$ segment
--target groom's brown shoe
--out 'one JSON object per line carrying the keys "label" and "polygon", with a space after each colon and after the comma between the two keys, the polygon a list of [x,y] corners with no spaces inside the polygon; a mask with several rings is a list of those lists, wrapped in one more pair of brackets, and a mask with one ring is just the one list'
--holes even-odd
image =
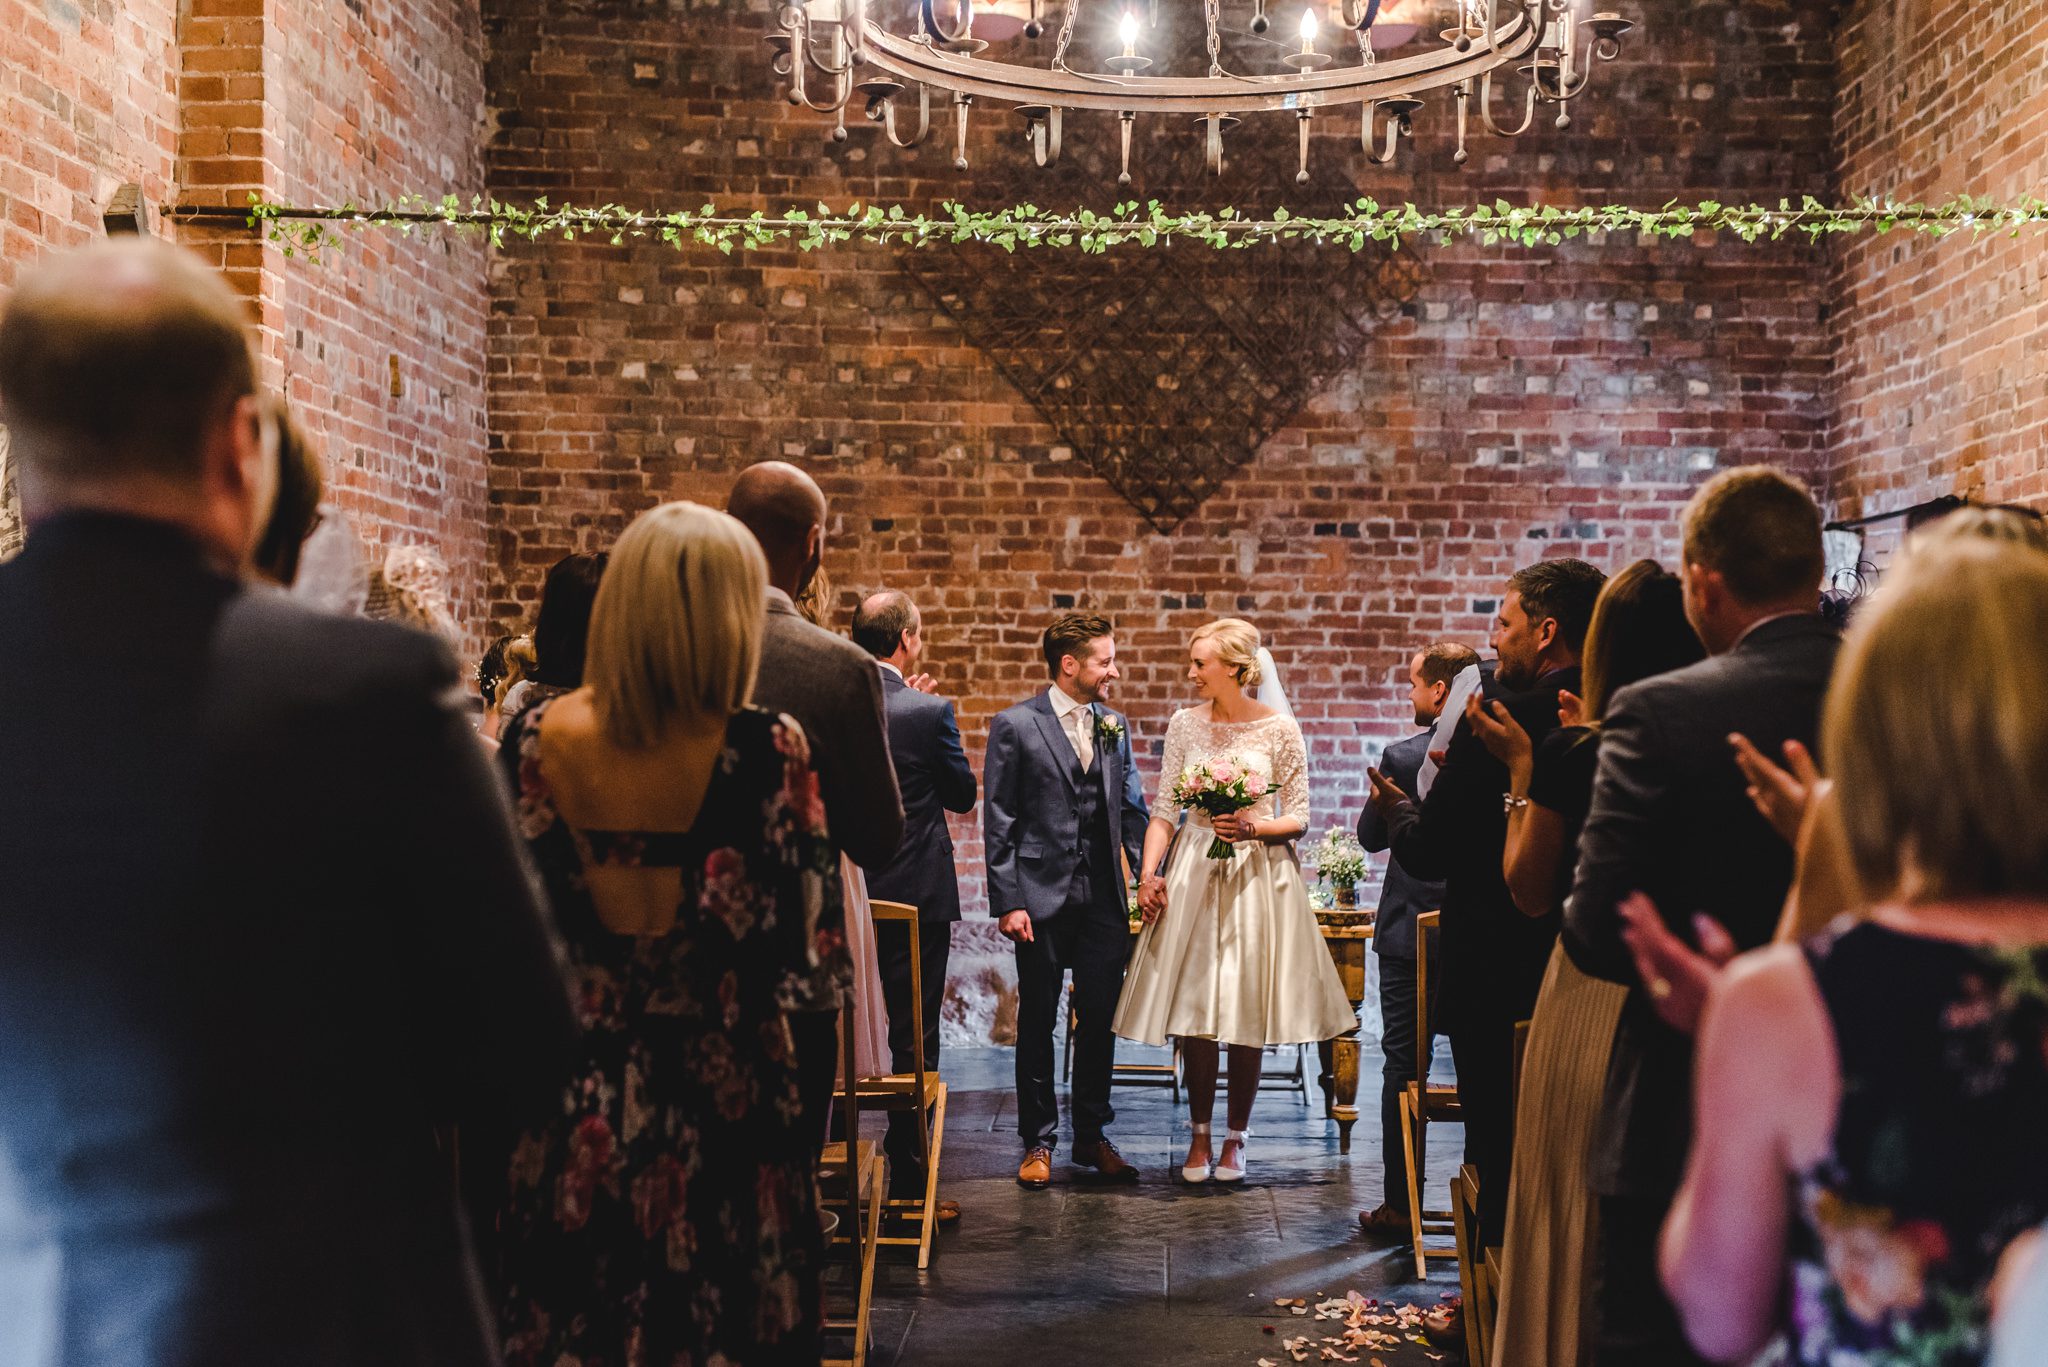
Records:
{"label": "groom's brown shoe", "polygon": [[1045,1147],[1035,1147],[1028,1152],[1017,1172],[1018,1185],[1031,1189],[1042,1189],[1050,1186],[1052,1151]]}
{"label": "groom's brown shoe", "polygon": [[1125,1160],[1113,1143],[1104,1138],[1096,1141],[1075,1143],[1072,1160],[1078,1165],[1094,1168],[1100,1179],[1109,1182],[1135,1182],[1139,1180],[1139,1170]]}

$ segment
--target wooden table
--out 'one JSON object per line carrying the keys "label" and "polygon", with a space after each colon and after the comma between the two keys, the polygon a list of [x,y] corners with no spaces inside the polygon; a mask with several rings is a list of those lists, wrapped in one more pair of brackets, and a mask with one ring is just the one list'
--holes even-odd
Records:
{"label": "wooden table", "polygon": [[1354,1013],[1352,1028],[1342,1035],[1318,1046],[1322,1070],[1320,1081],[1325,1099],[1326,1116],[1338,1123],[1341,1153],[1349,1154],[1352,1128],[1358,1117],[1360,1040],[1356,1012],[1363,1002],[1367,977],[1366,959],[1374,933],[1373,912],[1359,909],[1318,910],[1317,922]]}

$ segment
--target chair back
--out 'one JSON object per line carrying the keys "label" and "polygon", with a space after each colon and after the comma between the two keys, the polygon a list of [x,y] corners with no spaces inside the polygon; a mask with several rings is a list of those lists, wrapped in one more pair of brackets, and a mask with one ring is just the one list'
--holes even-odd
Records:
{"label": "chair back", "polygon": [[896,923],[906,927],[911,981],[909,999],[912,1018],[912,1064],[911,1081],[914,1112],[920,1119],[918,1130],[921,1155],[929,1162],[929,1133],[923,1122],[928,1101],[925,1085],[927,1062],[924,1049],[925,1027],[923,1012],[921,929],[918,908],[910,904],[871,898],[869,905],[875,923]]}
{"label": "chair back", "polygon": [[1415,989],[1416,1049],[1415,1076],[1423,1091],[1427,1092],[1433,1040],[1430,1027],[1431,1004],[1428,990],[1430,979],[1430,962],[1433,944],[1440,934],[1441,910],[1433,910],[1416,915]]}

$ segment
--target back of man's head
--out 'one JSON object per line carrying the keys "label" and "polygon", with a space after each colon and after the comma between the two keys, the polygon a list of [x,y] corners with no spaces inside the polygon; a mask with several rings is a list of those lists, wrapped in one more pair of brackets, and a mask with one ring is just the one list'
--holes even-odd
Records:
{"label": "back of man's head", "polygon": [[1426,684],[1451,684],[1463,670],[1480,662],[1480,657],[1475,649],[1462,643],[1446,641],[1437,641],[1425,646],[1419,653],[1421,677]]}
{"label": "back of man's head", "polygon": [[1595,605],[1606,578],[1603,571],[1583,560],[1574,558],[1556,558],[1536,562],[1514,573],[1509,584],[1518,596],[1523,611],[1532,623],[1552,618],[1558,625],[1558,639],[1574,658],[1581,652]]}
{"label": "back of man's head", "polygon": [[48,260],[24,273],[0,313],[0,414],[26,476],[53,491],[139,480],[199,484],[208,432],[256,387],[242,304],[220,276],[191,254],[153,239],[103,241]]}
{"label": "back of man's head", "polygon": [[852,640],[877,659],[886,659],[893,655],[903,643],[904,636],[918,628],[918,614],[909,597],[900,591],[884,590],[871,595],[862,602],[854,616],[851,630]]}
{"label": "back of man's head", "polygon": [[769,563],[770,581],[793,593],[802,585],[788,581],[808,578],[807,559],[818,549],[812,532],[821,530],[826,514],[826,501],[820,488],[806,472],[787,462],[769,461],[750,466],[738,476],[729,494],[726,511],[755,535]]}
{"label": "back of man's head", "polygon": [[1731,597],[1748,607],[1795,603],[1816,605],[1824,572],[1824,554],[1820,513],[1804,483],[1769,466],[1744,466],[1722,472],[1706,482],[1687,504],[1682,517],[1683,560],[1719,574]]}

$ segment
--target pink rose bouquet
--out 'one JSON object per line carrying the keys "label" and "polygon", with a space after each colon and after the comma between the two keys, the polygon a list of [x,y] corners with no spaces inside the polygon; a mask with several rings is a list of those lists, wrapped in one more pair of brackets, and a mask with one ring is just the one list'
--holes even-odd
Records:
{"label": "pink rose bouquet", "polygon": [[[1199,809],[1212,817],[1249,808],[1266,795],[1269,785],[1265,777],[1237,759],[1226,759],[1213,763],[1200,763],[1187,767],[1175,780],[1171,796],[1178,807]],[[1232,855],[1232,844],[1215,836],[1206,852],[1209,859],[1229,859]]]}

